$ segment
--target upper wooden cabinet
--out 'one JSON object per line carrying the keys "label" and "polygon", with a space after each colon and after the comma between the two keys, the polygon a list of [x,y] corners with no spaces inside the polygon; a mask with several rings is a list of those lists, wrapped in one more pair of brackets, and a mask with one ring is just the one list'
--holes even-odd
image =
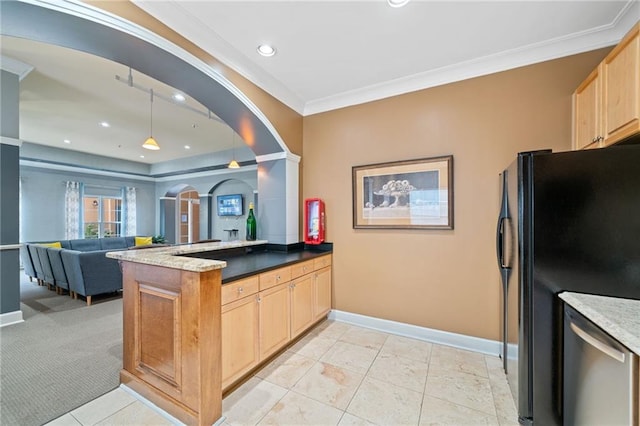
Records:
{"label": "upper wooden cabinet", "polygon": [[632,135],[640,133],[640,21],[631,30],[576,90],[573,97],[574,115],[573,149],[584,149],[605,147],[616,143]]}
{"label": "upper wooden cabinet", "polygon": [[602,62],[603,96],[603,122],[604,146],[608,146],[636,133],[640,132],[640,23],[638,23]]}
{"label": "upper wooden cabinet", "polygon": [[574,138],[573,149],[586,149],[599,147],[602,138],[600,129],[601,127],[601,81],[600,68],[598,66],[576,90],[574,94]]}

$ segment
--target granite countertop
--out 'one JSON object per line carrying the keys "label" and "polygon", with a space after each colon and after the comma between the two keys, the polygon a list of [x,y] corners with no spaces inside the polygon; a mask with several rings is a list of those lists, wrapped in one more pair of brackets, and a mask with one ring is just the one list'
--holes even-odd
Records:
{"label": "granite countertop", "polygon": [[560,298],[636,354],[640,355],[640,300],[636,300],[569,292],[564,292],[559,294]]}
{"label": "granite countertop", "polygon": [[211,270],[225,268],[228,263],[219,260],[181,256],[189,253],[206,252],[234,248],[246,247],[267,244],[266,240],[259,240],[255,241],[242,241],[216,242],[189,244],[165,247],[107,252],[107,257],[130,262],[160,266],[194,272],[203,272]]}

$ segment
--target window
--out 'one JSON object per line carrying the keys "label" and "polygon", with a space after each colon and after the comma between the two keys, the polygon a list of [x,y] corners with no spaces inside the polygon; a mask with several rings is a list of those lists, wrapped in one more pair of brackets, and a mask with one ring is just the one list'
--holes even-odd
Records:
{"label": "window", "polygon": [[114,237],[118,237],[122,236],[122,199],[104,196],[85,196],[83,199],[83,205],[84,221],[83,226],[85,238]]}

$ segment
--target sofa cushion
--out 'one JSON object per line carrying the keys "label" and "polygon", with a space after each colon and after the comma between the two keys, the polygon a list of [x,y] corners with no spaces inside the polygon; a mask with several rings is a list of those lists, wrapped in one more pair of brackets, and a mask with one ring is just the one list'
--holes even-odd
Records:
{"label": "sofa cushion", "polygon": [[57,241],[59,242],[43,243],[39,243],[39,245],[47,247],[62,248],[61,242]]}
{"label": "sofa cushion", "polygon": [[83,251],[90,251],[101,250],[101,244],[99,239],[77,239],[75,240],[70,240],[70,247],[72,250]]}
{"label": "sofa cushion", "polygon": [[135,237],[135,246],[139,246],[148,245],[153,243],[152,238],[151,236],[147,237]]}
{"label": "sofa cushion", "polygon": [[112,250],[125,249],[128,247],[125,237],[110,237],[108,238],[100,238],[101,248],[103,250]]}

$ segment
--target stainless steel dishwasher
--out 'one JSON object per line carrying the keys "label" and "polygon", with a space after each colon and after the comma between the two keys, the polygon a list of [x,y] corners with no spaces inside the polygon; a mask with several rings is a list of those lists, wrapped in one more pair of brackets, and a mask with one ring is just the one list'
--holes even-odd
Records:
{"label": "stainless steel dishwasher", "polygon": [[637,405],[638,395],[638,367],[636,355],[577,311],[565,304],[564,315],[563,404],[563,425],[593,425],[602,426],[625,425],[636,425],[638,421]]}

